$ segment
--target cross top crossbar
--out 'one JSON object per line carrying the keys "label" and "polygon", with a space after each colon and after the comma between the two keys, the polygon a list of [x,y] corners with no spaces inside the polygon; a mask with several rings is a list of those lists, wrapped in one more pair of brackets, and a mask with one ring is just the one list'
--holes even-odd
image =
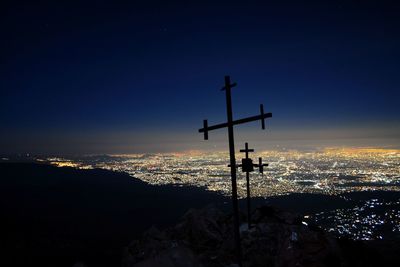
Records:
{"label": "cross top crossbar", "polygon": [[250,149],[248,148],[248,144],[246,141],[245,145],[245,149],[241,149],[240,152],[246,153],[246,158],[248,158],[248,153],[250,152],[254,152],[254,149]]}
{"label": "cross top crossbar", "polygon": [[237,86],[237,83],[231,83],[230,78],[230,76],[225,76],[225,84],[221,89],[221,91],[227,90],[228,89],[229,90],[234,87]]}

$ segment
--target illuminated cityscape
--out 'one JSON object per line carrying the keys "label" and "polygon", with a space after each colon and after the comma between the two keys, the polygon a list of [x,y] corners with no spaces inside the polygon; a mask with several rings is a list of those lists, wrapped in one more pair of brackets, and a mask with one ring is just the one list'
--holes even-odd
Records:
{"label": "illuminated cityscape", "polygon": [[[330,148],[319,151],[310,152],[290,151],[266,151],[259,153],[255,153],[254,159],[259,156],[264,158],[269,165],[263,175],[254,172],[251,178],[252,196],[266,197],[291,193],[320,193],[334,195],[346,192],[374,190],[380,189],[385,190],[398,191],[400,187],[400,150],[375,149],[371,148]],[[57,157],[41,159],[61,167],[66,166],[81,168],[101,168],[116,171],[126,172],[132,176],[153,185],[173,184],[199,186],[228,195],[230,194],[230,178],[227,153],[217,152],[209,153],[192,151],[186,153],[148,154],[87,156],[76,158],[63,158]],[[245,197],[245,182],[244,175],[239,175],[238,184],[238,193],[241,198]],[[237,154],[236,159],[240,159],[242,155]]]}

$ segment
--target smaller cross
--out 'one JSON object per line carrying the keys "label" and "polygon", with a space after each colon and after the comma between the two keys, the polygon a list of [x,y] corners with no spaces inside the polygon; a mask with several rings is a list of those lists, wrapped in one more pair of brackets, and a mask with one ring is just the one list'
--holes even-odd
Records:
{"label": "smaller cross", "polygon": [[245,153],[245,158],[242,159],[242,171],[247,173],[246,174],[246,179],[247,199],[247,209],[248,225],[248,229],[250,229],[251,225],[251,209],[250,188],[249,173],[253,171],[254,171],[254,165],[252,161],[253,160],[249,158],[249,152],[254,152],[254,149],[249,149],[248,144],[246,141],[245,145],[245,149],[240,150],[240,152]]}
{"label": "smaller cross", "polygon": [[253,162],[251,158],[249,158],[249,152],[254,152],[254,149],[249,149],[248,144],[246,141],[245,145],[245,149],[241,149],[240,152],[245,153],[245,158],[242,159],[242,164],[237,165],[236,167],[242,167],[242,171],[247,173],[246,174],[246,178],[247,200],[247,209],[248,225],[248,229],[250,229],[251,225],[251,203],[250,186],[249,173],[254,171],[254,167],[258,167],[261,174],[263,174],[264,168],[266,166],[268,166],[268,164],[264,164],[262,163],[262,159],[263,158],[259,157],[259,163],[257,164],[253,164]]}

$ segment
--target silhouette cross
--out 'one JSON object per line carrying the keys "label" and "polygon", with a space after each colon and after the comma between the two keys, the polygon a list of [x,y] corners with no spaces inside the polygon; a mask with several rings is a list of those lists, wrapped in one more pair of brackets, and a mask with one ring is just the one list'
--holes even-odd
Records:
{"label": "silhouette cross", "polygon": [[246,179],[247,199],[247,209],[248,229],[250,229],[251,225],[251,212],[250,193],[250,188],[249,173],[253,171],[254,171],[254,166],[252,161],[253,160],[248,157],[249,156],[249,152],[254,152],[254,149],[250,149],[248,148],[248,144],[246,141],[245,145],[245,149],[239,151],[245,153],[245,158],[242,159],[242,171],[247,173],[246,174]]}
{"label": "silhouette cross", "polygon": [[237,257],[239,265],[241,265],[241,248],[240,243],[239,220],[239,212],[237,194],[236,169],[235,151],[234,144],[234,135],[233,126],[236,125],[254,121],[260,120],[261,122],[262,129],[265,129],[265,119],[272,117],[272,113],[264,113],[263,104],[260,105],[260,115],[245,118],[236,120],[233,120],[232,109],[231,93],[231,89],[237,85],[236,83],[231,83],[230,76],[225,76],[225,84],[222,90],[224,90],[226,94],[226,102],[227,118],[227,122],[210,126],[208,126],[207,120],[203,120],[203,128],[199,129],[199,133],[204,133],[204,139],[208,141],[208,132],[214,130],[227,127],[228,129],[229,148],[230,156],[231,180],[232,188],[232,199],[234,218],[234,232],[236,252]]}
{"label": "silhouette cross", "polygon": [[[269,165],[268,164],[264,164],[262,163],[262,159],[263,158],[259,157],[259,164],[253,164],[253,160],[248,157],[249,156],[249,152],[254,152],[254,149],[250,149],[248,148],[248,144],[246,141],[245,145],[245,149],[240,150],[240,152],[245,153],[245,158],[242,159],[242,164],[237,164],[235,168],[242,167],[242,172],[246,172],[246,180],[247,202],[247,211],[248,225],[248,229],[252,228],[251,227],[251,203],[250,188],[249,173],[254,171],[254,167],[258,167],[259,168],[259,172],[263,175],[264,167]],[[230,165],[227,166],[230,167]]]}

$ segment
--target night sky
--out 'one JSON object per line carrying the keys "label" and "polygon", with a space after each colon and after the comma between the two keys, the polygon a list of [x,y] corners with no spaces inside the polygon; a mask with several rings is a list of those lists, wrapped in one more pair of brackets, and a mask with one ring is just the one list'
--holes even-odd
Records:
{"label": "night sky", "polygon": [[119,3],[115,1],[78,1],[2,2],[0,12],[1,29],[0,126],[0,153],[123,153],[177,151],[196,149],[226,149],[226,130],[210,133],[210,141],[203,141],[203,136],[197,132],[205,118],[211,124],[223,122],[226,118],[224,91],[220,91],[225,75],[229,74],[238,85],[233,91],[233,105],[235,118],[258,115],[259,104],[263,102],[265,111],[273,113],[273,118],[267,121],[267,131],[262,131],[258,122],[236,128],[237,141],[256,142],[262,148],[292,147],[357,146],[400,147],[400,5],[393,1],[359,1],[243,1],[237,2],[208,1],[174,3],[167,1],[154,2],[150,1]]}

